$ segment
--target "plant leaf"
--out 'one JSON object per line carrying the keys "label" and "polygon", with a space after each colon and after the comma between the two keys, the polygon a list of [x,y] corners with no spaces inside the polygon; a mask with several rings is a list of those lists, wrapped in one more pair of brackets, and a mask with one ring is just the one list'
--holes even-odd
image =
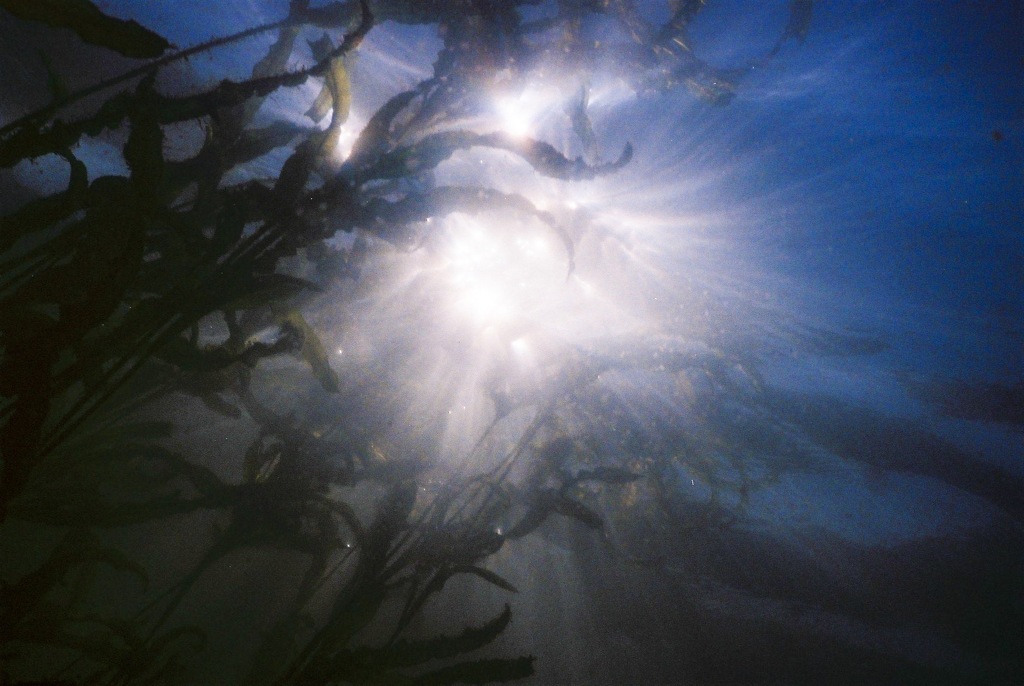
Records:
{"label": "plant leaf", "polygon": [[585,83],[580,85],[579,91],[573,101],[567,106],[566,111],[570,118],[573,130],[582,145],[585,156],[589,158],[593,156],[597,149],[597,142],[590,119],[587,113],[587,109],[589,101],[589,86]]}
{"label": "plant leaf", "polygon": [[88,0],[0,0],[0,6],[19,18],[42,22],[54,27],[71,29],[86,42],[114,50],[129,58],[146,59],[158,57],[171,47],[170,43],[164,38],[134,21],[120,19],[106,15]]}
{"label": "plant leaf", "polygon": [[391,126],[394,119],[421,93],[415,89],[399,93],[378,109],[365,126],[355,142],[348,161],[351,165],[367,163],[380,152],[391,145]]}
{"label": "plant leaf", "polygon": [[305,291],[321,291],[320,287],[313,283],[297,277],[276,273],[253,275],[234,284],[220,294],[223,299],[209,305],[209,310],[219,309],[226,310],[245,310],[268,306],[273,302],[285,300],[296,296]]}
{"label": "plant leaf", "polygon": [[300,353],[303,359],[310,367],[325,390],[334,393],[339,391],[339,381],[337,375],[331,367],[326,350],[315,330],[311,327],[297,310],[290,310],[283,319],[283,326],[292,328],[299,336],[302,342]]}
{"label": "plant leaf", "polygon": [[[332,93],[328,83],[324,83],[313,104],[305,114],[309,118],[316,123],[320,122],[331,108],[332,100]],[[326,31],[317,41],[308,41],[314,59],[318,62],[327,58],[335,46]]]}
{"label": "plant leaf", "polygon": [[604,525],[602,518],[586,506],[579,502],[566,497],[562,497],[556,502],[555,509],[558,513],[577,520],[592,529],[601,529]]}
{"label": "plant leaf", "polygon": [[790,38],[794,38],[802,42],[806,37],[809,31],[813,16],[813,8],[814,4],[813,0],[792,0],[790,4],[790,17],[780,42]]}
{"label": "plant leaf", "polygon": [[507,539],[516,539],[521,538],[533,532],[555,511],[558,498],[557,493],[549,488],[538,494],[531,506],[521,520],[512,527],[505,535]]}
{"label": "plant leaf", "polygon": [[467,627],[457,636],[443,636],[422,640],[401,640],[388,647],[376,649],[371,648],[355,651],[347,658],[372,667],[390,669],[415,666],[433,660],[444,660],[479,649],[491,643],[506,629],[511,617],[510,605],[505,604],[504,609],[499,615],[479,627]]}
{"label": "plant leaf", "polygon": [[131,172],[131,180],[141,197],[152,200],[156,194],[163,180],[165,165],[163,155],[164,133],[157,120],[152,101],[152,78],[146,78],[138,88],[139,99],[130,116],[131,131],[123,150],[124,158]]}
{"label": "plant leaf", "polygon": [[485,568],[474,566],[459,566],[452,571],[457,574],[464,573],[475,575],[496,586],[512,593],[519,593],[518,589],[512,584],[499,575]]}
{"label": "plant leaf", "polygon": [[571,482],[578,483],[584,481],[597,481],[612,484],[621,484],[630,483],[644,477],[642,474],[633,473],[627,470],[613,467],[598,467],[592,470],[581,470]]}

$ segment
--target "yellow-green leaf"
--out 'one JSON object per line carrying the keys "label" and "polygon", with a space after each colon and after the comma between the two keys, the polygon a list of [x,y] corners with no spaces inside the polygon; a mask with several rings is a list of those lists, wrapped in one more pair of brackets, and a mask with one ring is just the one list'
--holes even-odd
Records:
{"label": "yellow-green leaf", "polygon": [[338,392],[338,377],[330,365],[326,350],[316,332],[306,321],[298,311],[292,309],[283,316],[282,323],[294,329],[301,336],[302,344],[300,353],[303,359],[310,367],[324,389],[330,392]]}

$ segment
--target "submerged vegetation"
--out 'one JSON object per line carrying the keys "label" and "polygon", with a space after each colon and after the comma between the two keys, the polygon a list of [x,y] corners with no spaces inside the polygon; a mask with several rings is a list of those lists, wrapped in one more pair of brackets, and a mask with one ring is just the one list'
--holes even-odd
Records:
{"label": "submerged vegetation", "polygon": [[[589,530],[624,565],[663,567],[671,532],[727,530],[756,491],[806,463],[806,455],[783,448],[790,426],[768,421],[768,392],[753,360],[712,327],[641,340],[625,337],[562,347],[526,376],[492,362],[481,375],[488,410],[467,454],[452,457],[437,425],[413,426],[401,377],[418,361],[407,349],[441,314],[427,285],[373,338],[347,328],[394,261],[424,252],[446,217],[478,217],[484,229],[509,215],[530,235],[557,245],[558,284],[577,275],[584,230],[579,216],[498,184],[447,183],[438,170],[471,154],[494,154],[499,165],[528,165],[531,175],[572,183],[618,174],[630,164],[637,140],[604,159],[589,109],[593,75],[608,75],[636,95],[682,88],[711,105],[728,105],[745,74],[809,32],[813,2],[794,0],[777,44],[753,64],[725,69],[705,63],[692,48],[688,30],[706,2],[671,0],[657,23],[627,0],[563,0],[541,13],[536,2],[350,0],[322,3],[294,0],[281,20],[180,51],[151,29],[105,15],[89,2],[0,2],[15,17],[73,30],[85,42],[146,62],[99,83],[69,86],[51,69],[51,102],[0,126],[0,167],[8,169],[42,158],[66,165],[66,188],[5,209],[0,221],[0,528],[6,559],[0,566],[0,683],[45,679],[94,684],[190,683],[215,629],[248,637],[236,670],[239,684],[446,684],[514,681],[533,674],[533,656],[495,652],[495,642],[514,618],[509,604],[472,625],[430,635],[421,615],[459,577],[517,594],[516,583],[488,566],[496,554],[560,518]],[[356,127],[352,64],[366,39],[385,22],[435,27],[443,43],[427,77],[388,98]],[[560,104],[573,139],[563,146],[483,123],[494,91],[519,92],[544,71],[571,74]],[[214,623],[188,606],[211,576],[235,580],[236,568],[283,579],[289,597]],[[189,59],[260,36],[273,42],[245,79],[168,85],[166,74]],[[651,371],[669,375],[697,418],[686,425],[636,408],[608,389],[607,378]],[[796,326],[791,339],[822,352],[871,350],[874,341]],[[1022,502],[992,469],[977,468],[967,479],[975,492],[1020,515]],[[98,139],[119,147],[124,174],[97,175],[85,145]],[[159,550],[149,540],[183,530],[193,545]],[[280,93],[307,98],[288,116],[267,105]],[[363,342],[354,363],[334,353],[338,340]]]}

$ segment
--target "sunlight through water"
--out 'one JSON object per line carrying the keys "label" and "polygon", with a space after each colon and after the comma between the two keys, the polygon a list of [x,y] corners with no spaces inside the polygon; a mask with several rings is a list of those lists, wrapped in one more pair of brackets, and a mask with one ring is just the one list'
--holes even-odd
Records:
{"label": "sunlight through water", "polygon": [[167,684],[502,683],[612,685],[638,683],[1022,683],[1024,528],[1019,240],[1019,51],[1008,3],[779,0],[228,0],[216,3],[121,0],[28,3],[0,0],[0,514],[0,609],[0,683],[70,683]]}

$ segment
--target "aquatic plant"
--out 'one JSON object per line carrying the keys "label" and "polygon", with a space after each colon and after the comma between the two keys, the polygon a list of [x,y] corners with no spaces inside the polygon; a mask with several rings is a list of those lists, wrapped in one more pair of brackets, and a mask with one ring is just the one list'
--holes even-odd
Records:
{"label": "aquatic plant", "polygon": [[[438,684],[512,681],[532,674],[531,656],[464,658],[491,645],[512,620],[510,606],[481,624],[439,636],[408,636],[424,609],[454,577],[467,576],[514,594],[517,586],[485,565],[502,548],[562,516],[596,532],[626,561],[657,566],[657,554],[629,548],[610,528],[605,512],[618,513],[618,534],[647,516],[667,517],[688,529],[727,529],[753,491],[803,459],[753,461],[743,447],[772,440],[786,428],[769,422],[757,365],[713,335],[577,346],[535,380],[518,387],[502,375],[490,381],[492,419],[466,459],[474,468],[454,468],[436,455],[389,447],[376,412],[398,414],[388,380],[401,361],[392,347],[377,350],[361,376],[340,372],[323,326],[324,292],[345,283],[333,308],[356,308],[360,287],[389,255],[422,250],[434,219],[499,212],[536,222],[559,245],[562,276],[575,274],[581,220],[502,187],[436,182],[437,169],[468,151],[499,154],[541,177],[576,182],[617,173],[632,161],[632,143],[603,160],[590,113],[590,72],[610,73],[635,94],[683,87],[709,104],[728,105],[745,74],[809,31],[812,2],[795,0],[778,43],[757,62],[726,70],[706,63],[695,54],[687,30],[706,2],[672,0],[667,20],[655,25],[629,0],[558,2],[556,12],[527,20],[522,11],[537,2],[354,0],[319,5],[293,0],[286,18],[180,51],[152,30],[104,14],[87,0],[55,4],[0,1],[15,16],[73,30],[85,41],[148,62],[100,83],[69,90],[52,72],[52,102],[0,126],[0,168],[11,168],[37,158],[60,159],[67,167],[67,189],[28,201],[0,218],[0,516],[33,527],[34,546],[50,552],[28,570],[4,568],[0,652],[11,678],[58,678],[74,683],[164,683],[188,676],[188,654],[204,648],[204,627],[181,623],[183,605],[205,578],[242,551],[258,550],[304,566],[293,595],[254,647],[241,683],[294,684],[361,683]],[[355,107],[350,66],[364,40],[383,22],[440,26],[443,45],[428,77],[388,98],[359,128],[347,151],[341,139]],[[151,567],[104,542],[122,529],[187,517],[210,525],[201,556],[164,588],[147,590],[141,607],[102,607],[102,567],[151,585]],[[576,74],[563,105],[579,156],[544,140],[475,124],[495,87],[525,86],[542,68]],[[602,384],[607,375],[649,369],[675,375],[680,387],[707,386],[702,430],[681,430],[636,413]],[[247,79],[168,90],[161,77],[188,58],[261,34],[274,39]],[[215,460],[174,440],[177,431],[218,421],[234,427],[249,447]],[[118,142],[127,173],[102,177],[91,172],[82,141],[102,137]],[[316,82],[320,92],[303,106],[306,125],[260,108],[275,94]],[[872,342],[793,327],[800,342],[847,349]],[[202,130],[202,139],[183,158],[168,155],[169,142],[185,124]],[[592,41],[586,24],[605,21],[621,36],[617,42]],[[680,499],[676,481],[702,482],[704,499]],[[415,321],[387,333],[398,342],[417,334]],[[323,394],[334,399],[331,413],[310,406]],[[742,410],[752,417],[747,428],[724,416]]]}

